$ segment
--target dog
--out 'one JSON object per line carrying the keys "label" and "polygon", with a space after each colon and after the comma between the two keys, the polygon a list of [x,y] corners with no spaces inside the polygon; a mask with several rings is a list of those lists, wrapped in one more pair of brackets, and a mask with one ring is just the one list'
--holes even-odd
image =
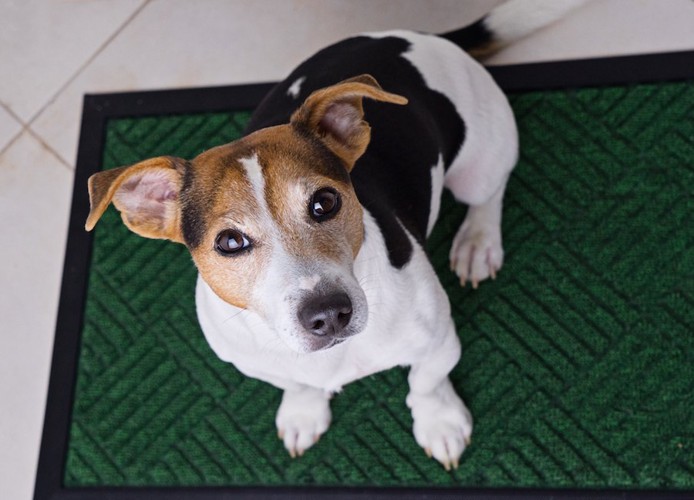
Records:
{"label": "dog", "polygon": [[482,55],[557,19],[582,2],[574,0],[510,0],[470,26],[441,35],[401,31],[364,34],[337,43],[310,57],[273,89],[254,112],[244,138],[206,151],[191,160],[161,156],[94,175],[89,179],[90,211],[85,228],[90,231],[112,201],[128,228],[143,237],[168,239],[188,246],[199,273],[196,289],[197,316],[207,341],[219,358],[235,365],[245,375],[266,381],[284,391],[276,417],[277,433],[292,457],[304,454],[328,428],[331,420],[330,398],[350,382],[395,366],[409,366],[407,406],[412,410],[414,437],[420,446],[449,470],[456,467],[472,436],[473,418],[447,377],[460,358],[461,346],[451,317],[449,301],[422,247],[437,219],[443,187],[470,207],[450,250],[451,266],[464,286],[495,277],[503,263],[501,225],[503,192],[519,153],[514,115],[505,97],[486,70],[468,52]]}

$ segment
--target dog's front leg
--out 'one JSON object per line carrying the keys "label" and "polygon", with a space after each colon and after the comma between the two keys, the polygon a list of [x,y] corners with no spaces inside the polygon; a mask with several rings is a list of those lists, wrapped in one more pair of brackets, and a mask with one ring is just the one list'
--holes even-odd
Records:
{"label": "dog's front leg", "polygon": [[298,386],[284,391],[281,403],[276,416],[276,423],[279,438],[283,440],[285,446],[292,458],[303,455],[306,450],[318,441],[319,437],[327,430],[331,421],[331,412],[329,402],[332,394],[323,390],[307,386]]}
{"label": "dog's front leg", "polygon": [[439,461],[446,469],[457,468],[459,458],[469,443],[472,431],[472,416],[461,399],[456,393],[447,375],[458,361],[460,354],[460,344],[451,322],[450,333],[445,340],[433,353],[420,363],[412,365],[408,378],[410,389],[406,401],[411,410],[414,422],[413,431],[416,440],[429,456]]}

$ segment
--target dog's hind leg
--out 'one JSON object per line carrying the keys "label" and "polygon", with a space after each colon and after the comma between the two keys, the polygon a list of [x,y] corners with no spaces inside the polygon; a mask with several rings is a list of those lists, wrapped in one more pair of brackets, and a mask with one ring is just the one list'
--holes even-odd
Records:
{"label": "dog's hind leg", "polygon": [[284,391],[281,403],[276,416],[276,423],[279,438],[284,442],[285,447],[293,458],[300,456],[310,447],[317,442],[319,438],[329,427],[331,420],[331,412],[329,404],[331,395],[328,391],[307,386],[299,386]]}
{"label": "dog's hind leg", "polygon": [[446,469],[457,468],[459,459],[470,440],[473,425],[472,416],[450,382],[448,375],[460,357],[460,343],[455,331],[452,320],[450,319],[449,332],[441,344],[422,361],[411,366],[408,378],[410,389],[406,402],[412,413],[413,419],[413,432],[416,440],[426,453],[442,463]]}
{"label": "dog's hind leg", "polygon": [[450,255],[451,268],[457,273],[463,286],[470,281],[475,289],[481,280],[496,276],[503,263],[504,252],[502,248],[501,223],[503,197],[509,176],[517,161],[518,155],[518,138],[513,114],[508,102],[499,89],[490,81],[491,86],[485,87],[484,97],[466,117],[467,135],[461,150],[445,174],[444,183],[458,201],[469,205],[468,213],[454,240]]}

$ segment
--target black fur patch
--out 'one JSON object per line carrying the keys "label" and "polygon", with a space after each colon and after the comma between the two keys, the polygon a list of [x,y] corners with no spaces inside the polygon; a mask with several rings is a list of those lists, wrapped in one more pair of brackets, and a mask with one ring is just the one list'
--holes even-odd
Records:
{"label": "black fur patch", "polygon": [[205,207],[205,200],[194,199],[190,194],[193,189],[193,185],[194,177],[192,165],[189,163],[184,173],[180,197],[181,205],[181,227],[183,238],[188,248],[192,250],[196,248],[201,244],[205,231],[204,217],[205,209],[210,207]]}
{"label": "black fur patch", "polygon": [[476,49],[484,45],[492,43],[494,39],[493,33],[486,27],[486,17],[485,17],[463,28],[442,34],[440,36],[452,42],[466,50]]}

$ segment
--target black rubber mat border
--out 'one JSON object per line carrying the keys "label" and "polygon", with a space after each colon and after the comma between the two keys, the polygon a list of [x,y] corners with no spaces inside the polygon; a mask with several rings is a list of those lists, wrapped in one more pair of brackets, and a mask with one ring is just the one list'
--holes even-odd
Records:
{"label": "black rubber mat border", "polygon": [[[658,500],[694,498],[694,491],[670,490],[566,489],[428,488],[274,487],[99,487],[68,488],[63,485],[87,284],[93,237],[83,229],[89,210],[87,179],[101,167],[107,121],[114,118],[242,110],[255,107],[274,83],[260,83],[219,87],[85,95],[64,267],[43,432],[34,493],[34,500],[86,500],[90,499],[125,500],[207,500],[227,498],[256,499],[397,499],[402,500],[427,499],[476,500],[527,499],[606,500],[619,499]],[[499,66],[488,68],[501,87],[508,92],[648,83],[694,79],[694,51]]]}

